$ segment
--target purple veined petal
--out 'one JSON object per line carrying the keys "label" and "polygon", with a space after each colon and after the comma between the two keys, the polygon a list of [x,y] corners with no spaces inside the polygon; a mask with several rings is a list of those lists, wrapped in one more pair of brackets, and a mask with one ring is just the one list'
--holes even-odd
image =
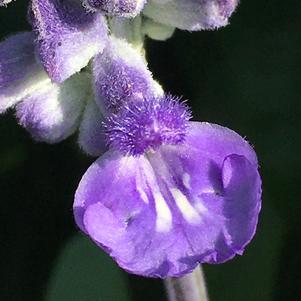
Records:
{"label": "purple veined petal", "polygon": [[99,14],[94,14],[86,12],[79,1],[68,0],[64,1],[54,0],[32,0],[30,19],[37,37],[37,52],[45,69],[54,82],[61,82],[80,70],[87,65],[90,59],[104,49],[107,39],[107,26],[104,17]]}
{"label": "purple veined petal", "polygon": [[[146,158],[142,156],[137,158],[131,157],[122,157],[120,154],[109,151],[92,165],[82,179],[76,194],[74,206],[74,212],[76,221],[80,228],[89,235],[97,243],[110,253],[123,268],[133,272],[131,265],[140,265],[140,268],[136,267],[138,275],[138,270],[150,269],[154,268],[156,253],[153,259],[147,257],[141,263],[141,258],[148,246],[149,240],[153,235],[155,230],[156,215],[153,206],[153,201],[148,199],[152,197],[146,193],[147,189],[151,193],[149,185],[156,185],[154,176],[151,165]],[[162,199],[161,200],[163,209],[169,210]],[[148,175],[148,183],[144,179]],[[139,260],[135,262],[135,258],[139,258]]]}
{"label": "purple veined petal", "polygon": [[84,73],[75,75],[61,84],[51,83],[47,86],[34,92],[34,93],[27,97],[20,103],[16,107],[16,115],[21,125],[27,129],[35,140],[50,143],[56,143],[61,141],[75,132],[79,124],[81,115],[86,103],[90,78]]}
{"label": "purple veined petal", "polygon": [[50,83],[50,79],[39,64],[37,62],[34,55],[33,34],[29,32],[24,32],[9,37],[0,43],[0,113],[3,113],[8,108],[13,106],[18,102],[38,89]]}
{"label": "purple veined petal", "polygon": [[90,99],[84,111],[80,127],[79,132],[78,142],[82,150],[89,155],[94,156],[99,156],[104,153],[107,149],[106,142],[105,144],[104,129],[102,123],[104,119],[99,109],[94,100]]}
{"label": "purple veined petal", "polygon": [[171,0],[164,3],[158,3],[158,1],[151,1],[144,7],[143,13],[150,18],[160,23],[170,26],[176,27],[180,29],[194,31],[198,30],[215,29],[227,25],[229,18],[234,11],[238,3],[238,0]]}
{"label": "purple veined petal", "polygon": [[254,151],[240,136],[232,131],[222,127],[205,123],[192,123],[186,142],[181,146],[163,146],[156,152],[150,152],[143,156],[138,157],[122,156],[118,153],[109,151],[92,165],[83,177],[76,192],[74,207],[75,220],[81,229],[116,260],[121,267],[132,273],[150,277],[181,276],[193,270],[199,262],[220,263],[230,259],[237,254],[241,254],[244,248],[254,235],[261,203],[261,183],[257,168],[257,161]]}
{"label": "purple veined petal", "polygon": [[116,110],[127,102],[135,100],[140,100],[149,95],[156,95],[158,96],[163,94],[162,88],[152,78],[152,73],[147,69],[147,64],[140,52],[124,40],[113,38],[111,38],[103,53],[95,57],[93,64],[94,83],[94,87],[96,98],[96,102],[105,116],[108,113]]}
{"label": "purple veined petal", "polygon": [[[232,258],[237,254],[241,255],[245,247],[253,237],[255,233],[261,204],[261,180],[258,170],[257,157],[252,147],[241,137],[236,133],[226,128],[213,124],[192,122],[185,144],[177,147],[161,146],[160,155],[154,155],[149,157],[153,167],[160,175],[167,187],[177,186],[175,189],[169,189],[184,219],[192,225],[185,227],[184,232],[195,252],[201,254],[197,260],[202,263],[222,263]],[[191,256],[186,262],[194,262],[197,257]],[[199,224],[197,215],[201,216]],[[195,235],[196,230],[199,235]]]}
{"label": "purple veined petal", "polygon": [[88,10],[96,11],[98,10],[102,12],[104,14],[110,16],[133,17],[134,17],[140,13],[140,12],[143,8],[147,0],[83,0],[83,5],[88,8]]}

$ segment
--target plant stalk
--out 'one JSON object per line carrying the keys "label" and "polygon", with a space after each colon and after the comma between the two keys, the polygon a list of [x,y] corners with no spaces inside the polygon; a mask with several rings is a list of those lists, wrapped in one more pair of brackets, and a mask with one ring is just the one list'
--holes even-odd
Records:
{"label": "plant stalk", "polygon": [[166,289],[167,291],[168,301],[209,301],[204,275],[201,266],[199,266],[191,273],[182,277],[178,278],[168,278],[164,280]]}

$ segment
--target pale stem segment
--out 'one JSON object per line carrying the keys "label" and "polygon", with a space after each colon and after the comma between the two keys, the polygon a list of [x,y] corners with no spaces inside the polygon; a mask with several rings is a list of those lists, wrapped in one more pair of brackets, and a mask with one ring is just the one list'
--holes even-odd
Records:
{"label": "pale stem segment", "polygon": [[182,277],[178,278],[168,278],[164,280],[168,298],[168,301],[209,301],[208,295],[206,287],[204,275],[201,266],[199,266],[191,273]]}

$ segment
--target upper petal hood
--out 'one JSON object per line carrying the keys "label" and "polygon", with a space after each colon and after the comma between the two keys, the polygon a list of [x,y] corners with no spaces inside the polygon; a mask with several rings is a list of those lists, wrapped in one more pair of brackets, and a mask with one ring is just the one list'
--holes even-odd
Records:
{"label": "upper petal hood", "polygon": [[137,99],[142,99],[148,96],[154,96],[163,94],[162,88],[153,80],[151,72],[148,69],[147,64],[143,57],[141,52],[133,47],[123,39],[111,38],[103,53],[96,56],[93,62],[94,87],[96,98],[96,102],[99,106],[104,114],[114,111],[128,102]]}

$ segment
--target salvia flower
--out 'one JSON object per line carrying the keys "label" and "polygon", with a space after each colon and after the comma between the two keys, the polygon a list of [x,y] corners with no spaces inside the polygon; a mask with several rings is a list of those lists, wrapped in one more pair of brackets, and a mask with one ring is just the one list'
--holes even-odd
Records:
{"label": "salvia flower", "polygon": [[93,63],[94,89],[97,104],[105,114],[102,131],[105,135],[109,150],[92,165],[83,177],[76,192],[74,207],[75,220],[83,232],[90,236],[92,240],[112,256],[122,268],[132,273],[152,277],[180,276],[193,270],[198,263],[221,263],[243,252],[245,247],[254,235],[261,203],[261,183],[256,155],[251,146],[235,132],[217,125],[190,121],[190,112],[185,104],[177,98],[164,94],[156,85],[141,56],[136,52],[130,50],[122,41],[112,39],[103,54],[95,58]]}
{"label": "salvia flower", "polygon": [[185,105],[170,96],[164,96],[156,99],[130,102],[116,113],[106,119],[105,126],[110,150],[102,156],[91,166],[83,177],[76,192],[74,207],[75,219],[79,227],[116,260],[119,265],[129,272],[150,277],[181,276],[193,270],[198,263],[219,263],[229,260],[237,254],[242,254],[245,247],[254,235],[261,204],[261,183],[256,156],[252,148],[245,140],[233,131],[213,124],[188,121],[190,116]]}
{"label": "salvia flower", "polygon": [[[236,0],[31,0],[28,17],[34,32],[20,33],[10,37],[0,43],[0,114],[11,108],[15,108],[18,122],[27,129],[36,140],[51,143],[59,142],[79,130],[78,141],[81,148],[90,155],[101,156],[88,170],[82,179],[77,190],[74,203],[75,220],[82,231],[113,257],[121,267],[132,273],[152,277],[181,276],[193,270],[198,263],[222,263],[243,252],[255,232],[261,204],[261,183],[256,155],[251,146],[235,132],[217,125],[190,121],[190,111],[180,99],[164,93],[161,87],[152,77],[143,55],[144,34],[162,41],[172,34],[174,27],[187,30],[211,29],[226,25],[237,4]],[[8,0],[0,0],[0,5],[8,4]],[[129,20],[140,13],[145,16]]]}

